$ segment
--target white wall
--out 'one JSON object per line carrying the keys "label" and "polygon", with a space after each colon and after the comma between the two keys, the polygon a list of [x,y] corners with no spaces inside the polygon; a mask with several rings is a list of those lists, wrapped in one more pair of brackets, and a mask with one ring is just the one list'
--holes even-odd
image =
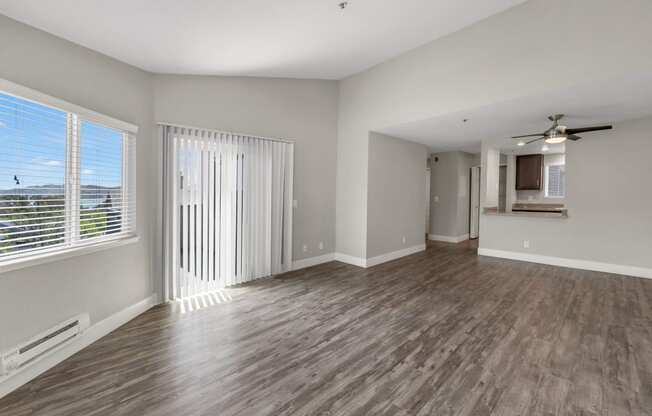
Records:
{"label": "white wall", "polygon": [[[652,118],[638,120],[615,124],[613,131],[592,133],[580,141],[569,143],[566,147],[567,187],[566,205],[568,210],[569,219],[521,218],[481,215],[481,248],[607,263],[648,268],[652,268],[652,193],[650,183],[652,176],[652,165],[649,160],[652,153]],[[530,249],[523,249],[523,240],[530,240]]]}
{"label": "white wall", "polygon": [[[369,183],[368,206],[367,256],[370,258],[423,244],[425,240],[425,176],[428,154],[427,146],[372,132],[369,135]],[[406,237],[406,242],[402,243],[402,237]]]}
{"label": "white wall", "polygon": [[[400,56],[340,82],[338,133],[337,188],[337,251],[357,257],[366,257],[367,232],[368,132],[386,127],[480,107],[511,99],[540,94],[551,89],[559,89],[593,80],[602,80],[626,74],[634,68],[642,72],[652,70],[652,54],[641,52],[649,49],[649,40],[652,36],[652,3],[647,0],[631,0],[624,2],[609,0],[532,0]],[[564,26],[573,30],[556,30]]]}
{"label": "white wall", "polygon": [[156,209],[154,182],[155,166],[151,149],[153,141],[151,102],[152,93],[150,76],[144,72],[89,50],[9,19],[0,14],[0,77],[115,118],[140,126],[137,145],[138,163],[138,232],[141,240],[136,244],[0,274],[0,351],[80,312],[89,312],[92,324],[150,296],[155,289],[150,274],[153,244],[151,239],[152,223],[149,213]]}
{"label": "white wall", "polygon": [[[337,83],[333,81],[197,76],[155,75],[154,80],[154,120],[262,136],[287,138],[295,140],[295,163],[294,196],[299,206],[294,210],[293,239],[293,259],[297,260],[334,252],[335,246],[335,184],[337,117]],[[323,250],[318,249],[321,241],[324,245]],[[303,244],[307,246],[307,252],[302,251]]]}
{"label": "white wall", "polygon": [[481,198],[481,212],[483,208],[498,208],[499,185],[500,163],[500,150],[485,143],[483,143],[482,148]]}

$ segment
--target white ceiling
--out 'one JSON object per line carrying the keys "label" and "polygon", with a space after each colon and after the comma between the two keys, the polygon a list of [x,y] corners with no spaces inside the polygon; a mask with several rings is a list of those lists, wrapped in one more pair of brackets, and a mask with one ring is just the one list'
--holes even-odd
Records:
{"label": "white ceiling", "polygon": [[[626,78],[600,80],[535,96],[494,103],[488,106],[384,128],[377,129],[376,131],[396,137],[425,144],[434,152],[458,150],[479,153],[482,140],[488,140],[502,150],[517,149],[516,141],[509,138],[513,136],[543,132],[553,124],[546,118],[552,114],[562,113],[566,115],[561,124],[570,127],[581,127],[608,124],[652,115],[652,74],[630,75]],[[587,141],[593,134],[612,134],[617,141],[617,130],[579,134]],[[540,142],[522,150],[540,149]]]}
{"label": "white ceiling", "polygon": [[127,0],[0,0],[0,12],[12,18],[151,72],[195,74],[337,79],[353,74],[523,2],[519,0],[352,0],[344,11],[337,7],[341,0]]}

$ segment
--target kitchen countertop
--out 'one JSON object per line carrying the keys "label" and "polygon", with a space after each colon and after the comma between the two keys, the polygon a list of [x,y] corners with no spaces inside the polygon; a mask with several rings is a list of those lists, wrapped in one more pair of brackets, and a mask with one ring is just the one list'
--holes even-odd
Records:
{"label": "kitchen countertop", "polygon": [[524,203],[518,202],[512,204],[512,211],[525,212],[562,212],[565,208],[564,204],[544,203]]}
{"label": "kitchen countertop", "polygon": [[484,208],[483,214],[487,215],[496,216],[522,217],[541,218],[565,219],[569,217],[566,208],[546,211],[537,210],[539,211],[513,211],[509,212],[503,211],[498,211],[498,209],[494,207],[490,208]]}

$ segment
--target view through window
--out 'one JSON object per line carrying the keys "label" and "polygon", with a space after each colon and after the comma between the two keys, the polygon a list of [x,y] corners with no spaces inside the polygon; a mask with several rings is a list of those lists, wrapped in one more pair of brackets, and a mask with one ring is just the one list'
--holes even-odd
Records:
{"label": "view through window", "polygon": [[5,254],[20,250],[30,250],[64,243],[65,235],[65,198],[64,194],[66,166],[67,114],[61,111],[4,94],[0,94],[0,140],[2,144],[2,152],[0,168],[0,254]]}
{"label": "view through window", "polygon": [[129,135],[125,132],[82,119],[77,115],[7,94],[0,93],[0,213],[0,260],[49,249],[64,248],[134,233],[135,229],[135,199],[126,176],[129,160],[134,160]]}

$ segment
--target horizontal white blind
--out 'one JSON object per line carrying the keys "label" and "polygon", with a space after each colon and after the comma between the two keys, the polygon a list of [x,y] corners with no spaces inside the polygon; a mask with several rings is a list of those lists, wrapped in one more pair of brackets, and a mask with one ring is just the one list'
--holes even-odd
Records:
{"label": "horizontal white blind", "polygon": [[4,94],[0,94],[0,140],[2,144],[0,155],[0,256],[47,247],[63,245],[65,241],[65,199],[64,190],[66,175],[66,161],[68,125],[68,115],[64,112]]}
{"label": "horizontal white blind", "polygon": [[549,165],[547,168],[548,172],[547,171],[546,197],[565,197],[565,165]]}
{"label": "horizontal white blind", "polygon": [[54,250],[65,250],[79,246],[135,234],[135,178],[132,172],[135,152],[135,139],[124,132],[84,120],[77,115],[5,93],[0,93],[0,254],[0,262]]}

